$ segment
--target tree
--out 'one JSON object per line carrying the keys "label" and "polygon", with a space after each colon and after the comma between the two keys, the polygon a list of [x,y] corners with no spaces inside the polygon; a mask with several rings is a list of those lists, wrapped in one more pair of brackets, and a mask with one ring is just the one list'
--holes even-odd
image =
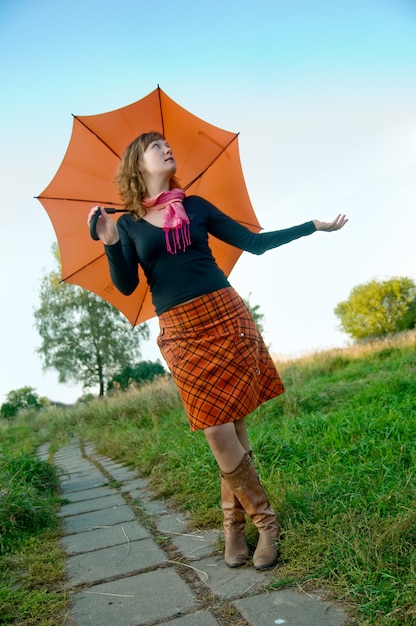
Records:
{"label": "tree", "polygon": [[49,404],[49,400],[43,397],[39,397],[35,389],[26,385],[25,387],[15,390],[9,392],[6,397],[6,402],[1,405],[0,414],[3,417],[9,419],[16,416],[21,410],[37,409],[37,410]]}
{"label": "tree", "polygon": [[356,340],[380,337],[415,327],[416,319],[416,284],[408,277],[395,277],[383,281],[372,280],[367,283],[354,287],[350,293],[348,300],[339,303],[334,311],[340,322],[341,329]]}
{"label": "tree", "polygon": [[263,323],[264,319],[264,314],[263,314],[259,312],[260,306],[261,305],[256,305],[252,306],[249,301],[251,294],[252,293],[250,293],[247,300],[245,299],[244,298],[244,302],[250,311],[251,314],[259,332],[262,334],[264,333],[264,327]]}
{"label": "tree", "polygon": [[166,374],[166,371],[159,361],[154,362],[150,361],[143,361],[132,367],[128,366],[119,374],[115,375],[108,383],[108,390],[111,391],[116,387],[120,387],[122,390],[126,390],[133,383],[140,385],[141,383],[153,380],[156,376],[160,376]]}
{"label": "tree", "polygon": [[[111,305],[94,294],[80,287],[60,281],[60,271],[54,270],[43,278],[40,290],[40,306],[35,312],[35,324],[43,343],[37,351],[40,355],[45,369],[53,368],[57,370],[60,382],[75,381],[83,384],[84,389],[99,385],[99,396],[104,394],[105,384],[115,373],[137,361],[140,354],[141,340],[150,338],[147,323],[133,329],[124,316]],[[58,248],[55,244],[53,252],[60,265]]]}

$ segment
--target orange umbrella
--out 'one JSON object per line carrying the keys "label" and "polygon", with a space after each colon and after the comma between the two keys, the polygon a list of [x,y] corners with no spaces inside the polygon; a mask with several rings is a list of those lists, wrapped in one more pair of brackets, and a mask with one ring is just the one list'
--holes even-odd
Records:
{"label": "orange umbrella", "polygon": [[[91,206],[96,205],[123,209],[123,205],[113,179],[121,155],[129,143],[141,133],[154,130],[163,134],[172,148],[177,164],[177,177],[188,195],[200,195],[252,231],[259,232],[260,226],[254,213],[246,188],[240,162],[237,134],[216,127],[198,118],[180,106],[158,87],[153,92],[131,105],[106,113],[89,116],[74,116],[72,134],[65,156],[55,176],[38,198],[48,213],[57,237],[62,263],[62,279],[88,289],[109,302],[122,312],[134,326],[156,316],[147,282],[140,267],[140,283],[131,296],[122,295],[112,284],[107,261],[102,244],[92,240],[86,223],[86,217]],[[219,266],[228,275],[241,254],[240,250],[211,237],[210,245]]]}

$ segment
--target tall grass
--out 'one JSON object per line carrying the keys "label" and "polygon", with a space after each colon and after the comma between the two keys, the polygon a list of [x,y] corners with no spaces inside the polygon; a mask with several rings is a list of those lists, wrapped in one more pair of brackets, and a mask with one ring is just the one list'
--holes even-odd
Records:
{"label": "tall grass", "polygon": [[58,478],[56,470],[53,466],[31,454],[25,453],[14,455],[9,450],[0,456],[0,624],[18,624],[22,626],[31,626],[37,624],[56,626],[64,614],[67,602],[66,594],[54,592],[54,586],[62,584],[63,572],[63,555],[57,546],[60,524],[57,514],[58,502],[57,492]]}
{"label": "tall grass", "polygon": [[56,493],[58,485],[58,479],[56,469],[48,463],[28,454],[22,454],[16,457],[7,455],[0,458],[0,554],[15,548],[22,541],[27,537],[32,537],[46,528],[50,529],[57,526],[57,519],[53,505],[57,503]]}
{"label": "tall grass", "polygon": [[[326,586],[336,599],[345,601],[360,625],[395,626],[416,623],[415,476],[416,408],[416,353],[414,332],[387,342],[320,353],[282,364],[280,368],[288,392],[261,407],[247,420],[256,465],[282,526],[280,559],[272,586],[276,588],[293,585]],[[25,435],[33,447],[46,440],[58,448],[74,435],[94,442],[99,452],[120,460],[148,476],[156,493],[190,512],[194,522],[200,526],[221,527],[218,470],[201,432],[191,434],[175,387],[168,377],[137,390],[70,409],[49,409],[31,418],[32,432]],[[26,423],[23,415],[4,430],[11,445],[16,446],[16,432],[25,432]],[[249,526],[249,540],[255,542],[255,530]]]}

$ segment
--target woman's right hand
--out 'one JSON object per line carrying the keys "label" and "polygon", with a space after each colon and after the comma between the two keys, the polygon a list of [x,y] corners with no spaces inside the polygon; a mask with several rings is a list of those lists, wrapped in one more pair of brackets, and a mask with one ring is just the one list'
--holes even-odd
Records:
{"label": "woman's right hand", "polygon": [[110,216],[105,211],[102,207],[96,206],[90,210],[87,219],[88,227],[97,211],[100,210],[100,214],[96,226],[96,233],[100,240],[106,245],[113,245],[119,241],[119,236],[116,224]]}

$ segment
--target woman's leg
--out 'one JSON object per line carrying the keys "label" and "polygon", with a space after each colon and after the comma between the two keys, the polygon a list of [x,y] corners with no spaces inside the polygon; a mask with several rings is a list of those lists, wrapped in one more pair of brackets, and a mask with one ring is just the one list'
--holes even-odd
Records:
{"label": "woman's leg", "polygon": [[237,434],[235,423],[231,422],[206,428],[204,432],[213,454],[218,464],[221,471],[228,473],[233,471],[238,467],[245,452],[246,451]]}
{"label": "woman's leg", "polygon": [[250,447],[248,436],[245,419],[237,420],[234,424],[237,436],[241,444],[247,453],[248,451],[249,453]]}
{"label": "woman's leg", "polygon": [[[229,485],[228,496],[231,490],[235,497],[234,504],[240,503],[259,530],[259,541],[253,557],[254,566],[258,569],[268,569],[275,564],[277,557],[275,541],[279,534],[279,530],[275,516],[246,449],[249,445],[245,424],[236,423],[223,424],[205,429],[205,435],[221,471],[223,479]],[[237,532],[232,532],[233,521],[228,520],[227,527],[225,523],[225,534],[232,549],[227,551],[227,541],[226,537],[226,563],[232,567],[236,567],[244,562],[244,549],[236,553],[236,548],[245,547],[244,526],[241,533],[241,524],[235,526]]]}
{"label": "woman's leg", "polygon": [[[249,551],[245,536],[245,511],[228,483],[221,474],[221,505],[224,517],[223,521],[224,533],[224,543],[225,547],[224,558],[226,565],[233,568],[242,566],[247,560],[249,556]],[[245,450],[248,450],[248,439],[244,423],[237,428],[231,423],[223,426],[215,427],[215,431],[207,428],[204,432],[220,468],[229,461],[228,447],[235,448],[230,456],[234,459],[228,467],[237,467],[240,462]],[[227,442],[222,442],[224,437]]]}

